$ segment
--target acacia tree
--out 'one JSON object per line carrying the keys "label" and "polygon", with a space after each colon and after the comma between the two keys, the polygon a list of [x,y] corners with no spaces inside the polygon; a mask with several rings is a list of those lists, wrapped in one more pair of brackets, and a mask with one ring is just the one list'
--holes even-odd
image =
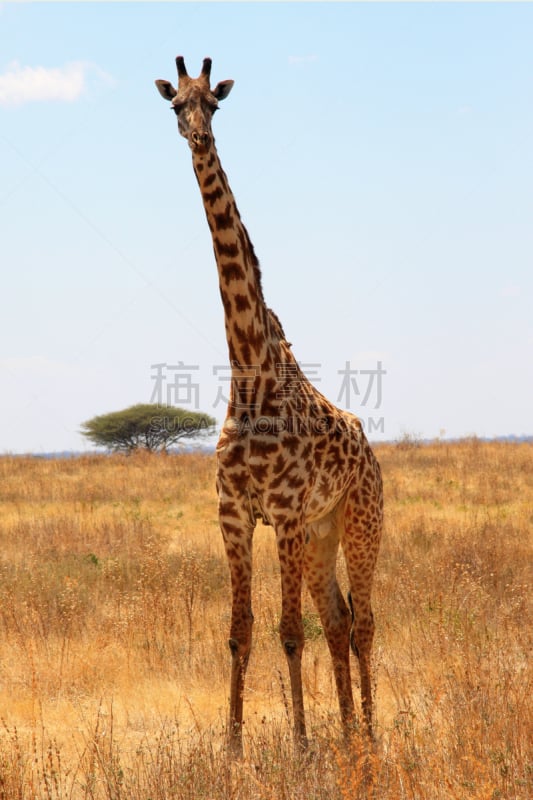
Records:
{"label": "acacia tree", "polygon": [[137,404],[123,410],[97,416],[81,424],[81,433],[94,444],[116,452],[130,452],[136,449],[145,449],[151,451],[165,451],[181,440],[208,436],[213,433],[216,420],[207,414],[187,411],[181,408],[161,406],[156,404]]}

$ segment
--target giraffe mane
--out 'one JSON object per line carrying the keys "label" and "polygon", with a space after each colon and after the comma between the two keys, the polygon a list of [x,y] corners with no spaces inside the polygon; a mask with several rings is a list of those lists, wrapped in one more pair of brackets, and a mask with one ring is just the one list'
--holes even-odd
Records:
{"label": "giraffe mane", "polygon": [[[278,316],[271,308],[267,307],[267,313],[270,323],[271,330],[279,339],[283,341],[287,341],[285,333],[281,322]],[[287,343],[290,348],[291,344],[287,342]]]}

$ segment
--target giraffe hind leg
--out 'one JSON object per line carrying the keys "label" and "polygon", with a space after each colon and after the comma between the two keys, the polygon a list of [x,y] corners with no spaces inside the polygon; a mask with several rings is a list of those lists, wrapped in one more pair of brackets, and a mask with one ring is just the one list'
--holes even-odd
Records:
{"label": "giraffe hind leg", "polygon": [[301,594],[303,573],[304,540],[303,529],[294,534],[279,526],[276,531],[282,590],[282,610],[279,631],[281,643],[286,656],[289,672],[291,687],[294,727],[294,740],[296,751],[301,752],[306,749],[308,743],[306,730],[301,665],[304,642],[304,636],[301,611]]}
{"label": "giraffe hind leg", "polygon": [[341,542],[345,558],[350,588],[348,601],[352,617],[350,637],[350,645],[358,659],[361,685],[361,702],[364,722],[368,734],[372,736],[372,717],[373,713],[371,663],[371,655],[374,633],[374,621],[371,604],[372,583],[381,535],[382,515],[381,484],[379,470],[376,465],[374,491],[363,495],[358,485],[353,484],[347,492],[341,536]]}

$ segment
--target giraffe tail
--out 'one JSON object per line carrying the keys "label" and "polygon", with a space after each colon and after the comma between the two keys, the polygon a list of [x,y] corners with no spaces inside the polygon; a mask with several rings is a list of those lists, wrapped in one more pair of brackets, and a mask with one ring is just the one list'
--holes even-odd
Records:
{"label": "giraffe tail", "polygon": [[357,647],[355,641],[353,633],[353,624],[355,620],[355,615],[351,591],[348,591],[347,597],[352,619],[352,630],[350,634],[350,645],[352,650],[357,658],[359,658],[359,652]]}

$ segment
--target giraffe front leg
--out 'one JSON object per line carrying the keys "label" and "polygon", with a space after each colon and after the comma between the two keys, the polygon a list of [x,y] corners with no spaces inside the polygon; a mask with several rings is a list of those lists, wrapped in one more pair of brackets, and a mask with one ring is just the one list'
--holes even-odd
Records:
{"label": "giraffe front leg", "polygon": [[239,609],[232,613],[232,618],[229,643],[232,659],[230,685],[230,709],[228,746],[231,756],[241,758],[243,754],[242,736],[243,714],[243,699],[246,673],[251,647],[253,618],[250,605],[248,605],[248,612]]}
{"label": "giraffe front leg", "polygon": [[221,516],[220,522],[231,576],[232,608],[229,643],[232,659],[230,687],[230,704],[228,748],[232,757],[241,758],[243,753],[242,740],[243,710],[243,700],[245,676],[251,648],[253,617],[251,605],[252,549],[253,529],[249,523],[238,525],[233,518],[230,523]]}
{"label": "giraffe front leg", "polygon": [[323,538],[317,538],[311,530],[305,549],[304,564],[304,575],[306,583],[319,614],[331,656],[337,690],[341,719],[345,737],[349,738],[353,733],[355,714],[349,662],[351,617],[350,612],[342,596],[336,577],[336,567],[339,537],[337,529],[333,527],[330,534]]}
{"label": "giraffe front leg", "polygon": [[301,598],[303,567],[303,530],[295,534],[277,530],[277,544],[280,563],[282,598],[282,611],[280,625],[280,638],[287,660],[291,686],[294,727],[294,742],[297,751],[305,750],[308,743],[306,730],[301,667],[301,663],[304,644],[304,637],[301,613]]}

